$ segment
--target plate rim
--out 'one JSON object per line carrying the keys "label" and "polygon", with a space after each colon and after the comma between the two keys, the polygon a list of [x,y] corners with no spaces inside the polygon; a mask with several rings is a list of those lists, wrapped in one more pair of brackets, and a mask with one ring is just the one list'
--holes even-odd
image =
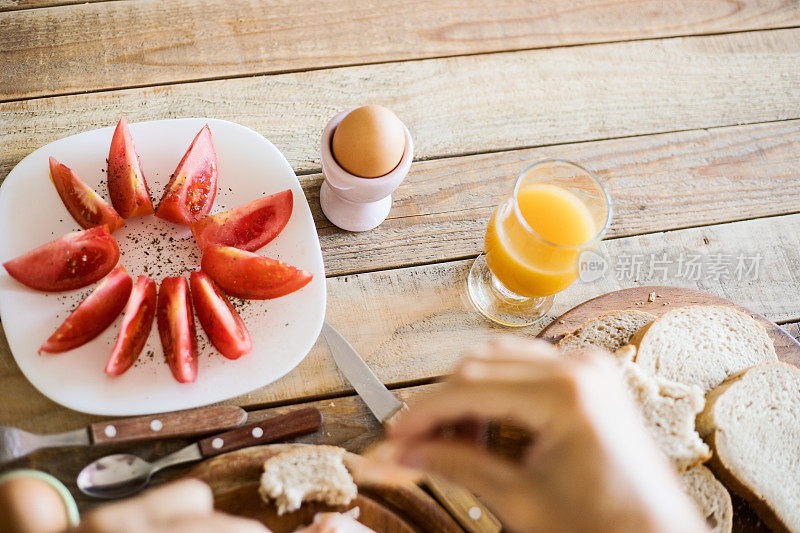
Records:
{"label": "plate rim", "polygon": [[[208,117],[181,117],[175,118],[133,122],[128,123],[130,128],[144,124],[184,122],[191,123],[204,122],[213,128],[214,123],[238,129],[256,137],[278,155],[281,163],[288,171],[301,193],[310,218],[315,244],[313,250],[318,256],[321,269],[322,283],[321,297],[318,304],[321,311],[321,317],[318,324],[310,330],[315,333],[307,337],[302,349],[298,350],[301,355],[287,369],[266,383],[246,389],[239,390],[233,394],[206,402],[197,403],[160,410],[144,409],[112,409],[94,408],[86,409],[71,402],[54,398],[30,377],[19,364],[18,358],[7,339],[10,353],[17,368],[31,386],[49,400],[63,407],[86,414],[104,416],[139,416],[199,408],[228,401],[268,386],[280,380],[296,368],[307,357],[320,335],[327,308],[327,277],[325,273],[325,265],[318,233],[310,205],[297,175],[283,153],[268,139],[260,133],[242,124],[228,120]],[[52,144],[83,135],[100,132],[104,130],[113,131],[116,126],[110,125],[76,133],[53,140],[37,148],[16,163],[0,185],[0,203],[8,188],[4,187],[9,180],[24,179],[24,177],[17,178],[15,173],[20,165],[40,152],[44,151]],[[0,324],[5,311],[0,300]]]}

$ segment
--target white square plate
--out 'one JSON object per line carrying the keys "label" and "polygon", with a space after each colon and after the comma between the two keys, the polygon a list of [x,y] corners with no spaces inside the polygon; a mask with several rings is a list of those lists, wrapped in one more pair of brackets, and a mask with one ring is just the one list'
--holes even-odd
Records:
{"label": "white square plate", "polygon": [[[199,129],[209,123],[219,162],[218,192],[212,213],[221,211],[288,188],[293,190],[294,206],[290,221],[280,235],[258,252],[311,272],[314,280],[298,292],[273,300],[240,302],[240,312],[253,340],[253,351],[237,360],[227,360],[211,346],[197,320],[199,361],[198,380],[191,384],[176,383],[166,363],[155,324],[137,364],[120,377],[107,376],[103,371],[119,330],[121,316],[95,340],[67,353],[36,355],[39,348],[94,286],[63,293],[41,293],[17,283],[0,267],[0,317],[14,358],[27,379],[48,398],[69,408],[93,414],[116,416],[139,415],[198,407],[238,396],[272,383],[293,369],[306,356],[320,333],[325,311],[326,293],[323,260],[314,221],[297,178],[283,155],[264,137],[246,127],[227,121],[199,118],[131,123],[130,127],[155,206],[160,199],[169,177]],[[65,208],[49,179],[48,156],[52,156],[72,169],[99,194],[108,200],[105,170],[113,126],[57,140],[31,153],[12,170],[0,188],[0,264],[66,233],[80,229]],[[114,235],[121,249],[121,263],[134,279],[145,272],[157,283],[165,276],[186,275],[199,267],[200,253],[188,229],[150,216],[131,219]]]}

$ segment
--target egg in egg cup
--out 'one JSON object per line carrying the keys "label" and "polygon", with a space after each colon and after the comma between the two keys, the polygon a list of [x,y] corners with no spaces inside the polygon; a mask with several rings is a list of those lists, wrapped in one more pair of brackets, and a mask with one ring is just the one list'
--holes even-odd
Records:
{"label": "egg in egg cup", "polygon": [[373,229],[382,223],[387,217],[391,208],[392,200],[391,195],[408,174],[413,158],[413,142],[408,128],[404,125],[405,145],[402,157],[396,167],[388,173],[378,177],[370,178],[361,177],[347,172],[336,160],[332,153],[331,140],[337,125],[354,109],[349,109],[338,114],[328,123],[323,131],[321,142],[321,158],[324,180],[320,190],[320,204],[325,215],[335,225],[345,230],[357,232]]}

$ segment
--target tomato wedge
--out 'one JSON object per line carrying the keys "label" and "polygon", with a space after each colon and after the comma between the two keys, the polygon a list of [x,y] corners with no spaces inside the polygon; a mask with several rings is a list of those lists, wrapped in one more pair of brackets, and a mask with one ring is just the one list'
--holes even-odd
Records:
{"label": "tomato wedge", "polygon": [[129,369],[136,361],[145,345],[151,330],[156,311],[157,296],[156,285],[150,278],[144,275],[139,275],[126,306],[119,334],[105,369],[106,373],[113,376],[120,375]]}
{"label": "tomato wedge", "polygon": [[132,286],[132,281],[130,276],[120,264],[106,277],[99,284],[77,307],[39,349],[39,353],[60,353],[79,347],[95,338],[107,328],[123,310],[130,294]]}
{"label": "tomato wedge", "polygon": [[230,359],[236,359],[252,350],[252,343],[246,327],[241,318],[228,299],[205,273],[199,272],[192,272],[190,276],[190,284],[195,313],[201,325],[212,343],[222,355]]}
{"label": "tomato wedge", "polygon": [[78,289],[89,285],[101,279],[112,270],[119,260],[119,248],[105,225],[91,229],[70,233],[24,254],[3,264],[9,275],[19,282],[31,288],[43,291],[54,292]]}
{"label": "tomato wedge", "polygon": [[210,212],[216,195],[218,167],[216,153],[213,145],[209,126],[205,125],[196,136],[171,177],[161,200],[155,212],[156,216],[174,223],[188,225],[203,218]]}
{"label": "tomato wedge", "polygon": [[202,271],[209,275],[226,293],[233,296],[248,299],[270,299],[280,297],[298,290],[308,284],[312,278],[312,274],[282,262],[232,247],[222,246],[210,246],[205,249],[201,262]]}
{"label": "tomato wedge", "polygon": [[162,280],[158,296],[157,321],[160,338],[164,352],[174,377],[179,382],[184,383],[195,382],[197,375],[197,343],[193,312],[188,283],[185,277],[167,277]]}
{"label": "tomato wedge", "polygon": [[78,177],[76,173],[66,166],[60,163],[55,158],[49,157],[49,163],[51,180],[69,213],[82,228],[86,229],[102,225],[106,225],[111,233],[122,227],[125,223],[118,213],[89,186]]}
{"label": "tomato wedge", "polygon": [[140,160],[134,146],[133,140],[129,130],[126,116],[122,115],[113,134],[108,157],[107,176],[108,188],[111,201],[114,207],[123,218],[128,218],[153,214],[154,209],[147,184],[142,170]]}
{"label": "tomato wedge", "polygon": [[256,251],[275,238],[283,229],[291,217],[293,206],[292,190],[285,190],[248,203],[218,214],[206,217],[192,224],[190,228],[201,251],[210,244],[230,246],[249,251]]}

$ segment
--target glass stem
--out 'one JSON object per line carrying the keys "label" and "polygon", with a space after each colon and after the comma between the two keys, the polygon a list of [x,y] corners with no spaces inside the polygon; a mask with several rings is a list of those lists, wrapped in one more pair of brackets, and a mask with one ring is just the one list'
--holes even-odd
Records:
{"label": "glass stem", "polygon": [[491,284],[493,290],[500,299],[509,299],[517,301],[538,300],[542,300],[542,298],[532,298],[520,295],[510,290],[492,273],[491,276]]}

